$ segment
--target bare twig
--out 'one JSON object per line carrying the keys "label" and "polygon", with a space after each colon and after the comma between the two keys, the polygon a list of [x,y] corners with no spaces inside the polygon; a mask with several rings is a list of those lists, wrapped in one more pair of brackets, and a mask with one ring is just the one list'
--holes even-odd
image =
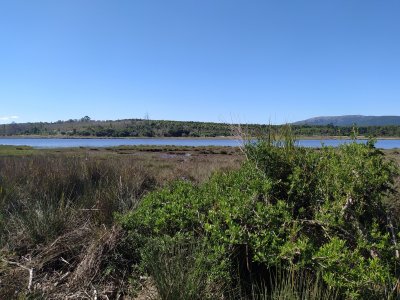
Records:
{"label": "bare twig", "polygon": [[395,232],[393,224],[391,220],[391,218],[389,214],[387,214],[387,216],[388,226],[392,236],[392,241],[395,247],[395,256],[398,260],[400,258],[400,254],[398,249],[397,248],[397,241]]}
{"label": "bare twig", "polygon": [[33,280],[33,268],[29,268],[16,262],[10,261],[7,260],[2,258],[1,260],[6,263],[10,264],[11,265],[15,265],[23,269],[28,271],[29,272],[28,289],[30,292]]}

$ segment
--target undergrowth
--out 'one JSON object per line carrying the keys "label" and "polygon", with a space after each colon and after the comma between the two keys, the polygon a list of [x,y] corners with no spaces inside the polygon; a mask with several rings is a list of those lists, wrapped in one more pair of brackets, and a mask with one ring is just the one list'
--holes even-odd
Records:
{"label": "undergrowth", "polygon": [[373,141],[363,144],[351,143],[335,148],[310,149],[299,147],[287,131],[282,138],[271,133],[254,142],[246,142],[243,151],[247,159],[238,170],[227,163],[222,171],[209,175],[217,166],[210,161],[204,167],[204,161],[178,157],[173,164],[152,158],[139,161],[134,155],[121,158],[53,155],[35,155],[12,157],[0,157],[0,298],[107,298],[111,299],[134,294],[145,281],[157,290],[156,297],[163,299],[230,299],[234,300],[279,299],[397,299],[399,287],[398,258],[399,219],[394,213],[399,210],[395,185],[398,180],[397,166],[374,147]]}
{"label": "undergrowth", "polygon": [[[397,227],[388,221],[384,199],[394,193],[393,186],[394,179],[397,175],[397,166],[385,158],[382,152],[374,147],[373,140],[365,144],[351,143],[336,148],[324,147],[318,150],[297,147],[294,140],[290,137],[281,141],[270,136],[265,139],[247,143],[244,150],[248,159],[240,170],[216,174],[203,184],[197,185],[184,181],[177,182],[165,188],[146,195],[136,210],[119,217],[120,222],[128,233],[139,238],[144,245],[139,250],[145,258],[149,251],[148,245],[155,239],[179,242],[183,237],[188,240],[195,240],[203,246],[203,250],[195,253],[194,262],[202,261],[206,263],[190,264],[195,274],[207,274],[206,287],[199,285],[197,292],[214,290],[213,283],[221,286],[219,298],[230,296],[229,290],[239,290],[239,296],[243,298],[253,297],[255,287],[268,282],[280,268],[288,276],[277,282],[262,295],[280,300],[279,292],[291,297],[281,299],[306,299],[312,295],[331,295],[352,299],[388,299],[397,297],[398,263],[396,237],[398,233]],[[161,285],[150,267],[149,272],[155,279],[160,295],[164,294],[167,285]],[[192,281],[191,276],[184,276],[173,288],[180,288]],[[300,280],[301,274],[307,274],[307,284]],[[179,266],[187,258],[177,257]],[[182,269],[177,278],[188,271]],[[318,282],[316,288],[311,282]]]}
{"label": "undergrowth", "polygon": [[[241,158],[227,159],[227,156],[215,155],[201,156],[197,150],[188,148],[142,149],[132,148],[43,150],[29,149],[29,153],[21,153],[26,150],[13,149],[19,153],[10,153],[11,148],[5,147],[6,152],[0,152],[0,299],[93,299],[94,297],[114,299],[133,296],[139,284],[137,278],[140,255],[137,250],[141,244],[121,229],[114,219],[114,213],[122,213],[135,209],[143,195],[179,178],[196,182],[204,181],[214,169],[233,168]],[[184,154],[164,157],[162,152],[177,151]],[[186,151],[194,154],[185,156]]]}

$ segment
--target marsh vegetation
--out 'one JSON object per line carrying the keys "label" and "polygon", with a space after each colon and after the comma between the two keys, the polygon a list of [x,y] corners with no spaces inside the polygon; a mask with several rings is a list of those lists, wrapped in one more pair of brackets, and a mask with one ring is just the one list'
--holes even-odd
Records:
{"label": "marsh vegetation", "polygon": [[[126,235],[115,222],[114,217],[115,212],[123,213],[135,208],[143,195],[176,180],[185,180],[197,183],[205,181],[213,171],[237,168],[243,158],[238,156],[239,150],[214,147],[130,147],[81,149],[77,148],[57,150],[39,150],[26,147],[0,147],[0,299],[9,299],[26,295],[35,295],[56,299],[66,297],[92,297],[95,290],[101,295],[107,295],[112,298],[120,294],[126,294],[133,287],[130,283],[134,263],[132,247],[126,240]],[[30,274],[29,270],[33,270],[32,283],[29,283]]]}
{"label": "marsh vegetation", "polygon": [[398,230],[400,205],[397,200],[398,152],[394,150],[385,153],[375,148],[373,143],[344,145],[337,148],[308,149],[296,147],[290,137],[275,137],[271,134],[255,143],[248,143],[243,149],[210,147],[203,148],[181,147],[125,147],[102,149],[41,150],[7,147],[0,148],[0,298],[92,298],[151,297],[167,299],[394,299],[398,296]]}

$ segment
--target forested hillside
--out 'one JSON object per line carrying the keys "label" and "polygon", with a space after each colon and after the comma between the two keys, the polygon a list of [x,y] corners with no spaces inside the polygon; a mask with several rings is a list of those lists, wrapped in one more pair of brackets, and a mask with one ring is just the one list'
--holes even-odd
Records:
{"label": "forested hillside", "polygon": [[[205,137],[234,136],[241,132],[244,132],[253,136],[257,136],[266,132],[268,127],[274,130],[279,130],[283,125],[251,124],[234,124],[205,122],[183,121],[150,120],[146,119],[134,119],[98,121],[92,120],[88,117],[79,119],[53,122],[21,123],[4,124],[0,126],[0,136],[38,135],[43,136],[74,137]],[[311,137],[316,136],[350,136],[355,130],[358,135],[364,136],[383,137],[400,137],[400,126],[391,125],[383,126],[360,126],[356,128],[353,126],[337,126],[332,124],[324,125],[291,125],[295,135]]]}
{"label": "forested hillside", "polygon": [[386,126],[395,125],[400,126],[400,116],[374,116],[352,115],[344,115],[342,116],[324,116],[311,118],[303,121],[295,122],[294,125],[327,125],[331,124],[337,126],[351,126],[354,124],[358,126]]}

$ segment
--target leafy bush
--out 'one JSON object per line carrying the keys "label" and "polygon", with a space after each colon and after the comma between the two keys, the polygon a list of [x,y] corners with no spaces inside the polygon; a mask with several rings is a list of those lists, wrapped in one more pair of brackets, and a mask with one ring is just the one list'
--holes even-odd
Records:
{"label": "leafy bush", "polygon": [[[294,141],[289,139],[282,143],[263,141],[247,144],[245,149],[248,160],[239,171],[215,174],[210,180],[199,186],[186,182],[178,182],[162,190],[151,193],[144,198],[137,210],[119,218],[125,229],[143,238],[186,236],[204,241],[208,248],[207,260],[213,262],[209,274],[210,282],[224,278],[226,283],[246,282],[268,278],[278,266],[310,271],[315,276],[320,271],[325,284],[338,289],[348,298],[376,298],[389,297],[396,284],[398,262],[395,255],[396,246],[389,231],[383,199],[392,192],[391,185],[398,171],[393,163],[384,159],[382,152],[374,148],[373,141],[366,144],[351,143],[336,148],[324,147],[319,150],[296,147]],[[238,270],[240,275],[238,280],[233,276]]]}

